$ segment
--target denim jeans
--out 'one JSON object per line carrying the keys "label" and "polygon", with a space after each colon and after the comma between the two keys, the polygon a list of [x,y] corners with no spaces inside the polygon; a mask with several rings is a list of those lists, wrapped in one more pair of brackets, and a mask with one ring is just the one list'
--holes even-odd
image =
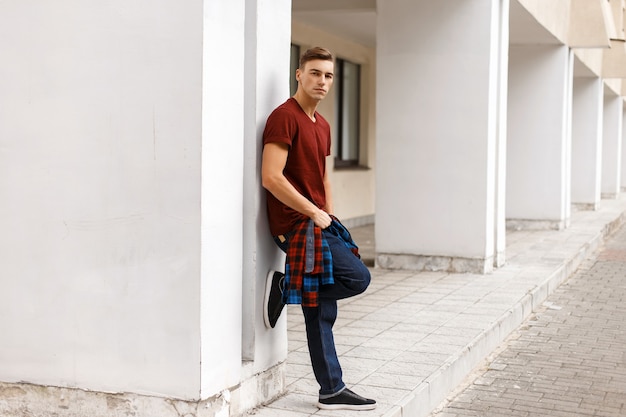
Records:
{"label": "denim jeans", "polygon": [[[355,256],[339,237],[327,230],[322,230],[323,235],[329,244],[332,256],[334,284],[320,286],[318,302],[318,307],[302,307],[305,321],[308,346],[313,369],[316,379],[320,386],[319,394],[321,398],[331,397],[342,391],[345,387],[342,377],[342,371],[336,352],[332,328],[337,317],[337,300],[354,296],[364,292],[371,280],[370,272],[360,259]],[[282,243],[275,237],[275,241],[282,250],[286,251],[288,244],[288,240]]]}

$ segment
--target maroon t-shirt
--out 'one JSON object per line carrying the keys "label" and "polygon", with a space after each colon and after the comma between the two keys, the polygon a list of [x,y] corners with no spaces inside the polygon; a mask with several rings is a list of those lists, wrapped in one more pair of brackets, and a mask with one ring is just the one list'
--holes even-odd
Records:
{"label": "maroon t-shirt", "polygon": [[[263,136],[263,144],[279,142],[290,146],[285,168],[283,172],[288,181],[304,196],[320,208],[326,207],[326,198],[323,180],[326,168],[325,161],[331,150],[330,127],[328,123],[319,113],[315,113],[315,123],[310,119],[294,98],[290,98],[276,109],[268,117]],[[273,236],[284,234],[294,229],[296,224],[307,217],[282,203],[267,191],[267,207],[270,230]]]}

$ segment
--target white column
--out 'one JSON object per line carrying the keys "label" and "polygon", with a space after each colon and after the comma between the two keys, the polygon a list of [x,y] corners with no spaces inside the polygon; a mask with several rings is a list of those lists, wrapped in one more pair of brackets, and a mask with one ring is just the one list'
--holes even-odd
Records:
{"label": "white column", "polygon": [[509,72],[508,134],[507,153],[507,217],[509,226],[516,228],[565,228],[569,223],[570,196],[571,98],[573,63],[571,51],[564,45],[510,45]]}
{"label": "white column", "polygon": [[398,0],[382,0],[377,3],[377,161],[376,238],[379,265],[390,268],[441,269],[485,272],[492,269],[495,255],[497,229],[504,226],[497,213],[498,179],[504,172],[497,158],[499,133],[507,120],[502,114],[502,85],[506,83],[506,67],[503,63],[507,42],[502,42],[502,33],[507,33],[506,1],[470,1],[444,0],[433,2],[409,2]]}
{"label": "white column", "polygon": [[620,192],[622,140],[623,104],[623,99],[605,87],[603,122],[602,173],[602,182],[601,189],[603,198],[616,198]]}
{"label": "white column", "polygon": [[242,344],[242,279],[243,213],[244,131],[242,121],[244,117],[244,0],[204,1],[202,78],[202,193],[201,214],[202,218],[201,313],[201,397],[206,398],[238,384],[241,378]]}
{"label": "white column", "polygon": [[[80,388],[89,391],[137,393],[196,400],[200,392],[200,259],[202,35],[202,2],[181,2],[170,0],[113,0],[104,2],[73,2],[71,10],[52,2],[0,2],[0,48],[3,62],[0,66],[0,162],[3,172],[0,182],[0,254],[0,381]],[[42,389],[42,400],[58,404]]]}
{"label": "white column", "polygon": [[602,79],[595,77],[574,77],[573,94],[572,141],[572,202],[582,208],[595,210],[600,202],[601,194],[602,142],[603,85]]}
{"label": "white column", "polygon": [[495,194],[494,255],[494,266],[499,267],[505,265],[506,255],[506,187],[507,119],[508,85],[509,19],[509,0],[500,2],[499,9],[500,18],[493,21],[498,26],[498,36],[492,36],[492,42],[498,42],[498,58],[493,61],[498,65],[497,72],[498,76],[496,98],[497,96],[496,111],[497,115],[496,122],[496,151]]}
{"label": "white column", "polygon": [[[244,189],[243,221],[244,231],[243,249],[244,253],[243,266],[244,277],[243,298],[243,349],[244,359],[248,360],[247,376],[258,374],[285,360],[287,355],[286,308],[275,329],[267,330],[263,323],[263,301],[266,275],[270,269],[284,271],[284,256],[272,240],[269,230],[265,201],[265,192],[261,185],[260,175],[262,148],[262,133],[268,116],[274,108],[289,98],[289,67],[291,32],[291,2],[287,0],[277,0],[270,2],[259,0],[246,0],[246,14],[245,31],[246,37],[245,96],[245,117],[244,122],[245,140]],[[262,385],[266,388],[262,394],[270,396],[277,390],[282,390],[284,378],[270,378]],[[254,385],[252,389],[255,394],[259,391]]]}
{"label": "white column", "polygon": [[626,106],[623,106],[624,108],[622,120],[622,151],[621,162],[622,160],[621,169],[621,176],[620,181],[623,192],[626,186],[626,169],[624,166],[624,161],[626,161],[626,147],[624,144],[626,141],[626,129],[624,129],[624,121],[626,118]]}

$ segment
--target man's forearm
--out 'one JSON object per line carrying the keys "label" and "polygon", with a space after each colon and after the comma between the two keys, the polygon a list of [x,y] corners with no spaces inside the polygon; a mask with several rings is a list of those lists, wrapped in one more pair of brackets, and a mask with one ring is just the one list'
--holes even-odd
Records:
{"label": "man's forearm", "polygon": [[266,184],[263,185],[275,197],[284,204],[293,209],[308,217],[313,216],[319,209],[310,201],[297,191],[287,179],[283,177],[283,178],[277,178]]}
{"label": "man's forearm", "polygon": [[[287,179],[283,173],[286,163],[288,155],[288,149],[287,145],[278,143],[269,143],[264,147],[261,174],[263,187],[269,191],[272,195],[285,205],[310,218],[320,227],[325,228],[329,226],[331,222],[329,214],[322,208],[318,207],[299,192]],[[323,182],[326,183],[326,175]]]}
{"label": "man's forearm", "polygon": [[331,186],[330,181],[327,174],[324,177],[324,184],[326,203],[323,209],[328,213],[330,214],[334,214],[334,206],[333,202]]}
{"label": "man's forearm", "polygon": [[280,201],[287,206],[312,219],[317,226],[324,228],[328,227],[331,222],[330,216],[323,208],[319,208],[297,191],[289,181],[283,176],[264,182],[263,186],[270,192]]}

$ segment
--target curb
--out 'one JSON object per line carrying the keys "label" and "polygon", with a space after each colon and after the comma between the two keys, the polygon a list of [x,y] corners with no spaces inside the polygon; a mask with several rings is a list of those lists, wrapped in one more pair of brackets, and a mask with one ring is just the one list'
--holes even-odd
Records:
{"label": "curb", "polygon": [[626,217],[626,212],[622,212],[580,247],[578,251],[554,270],[551,274],[538,285],[530,290],[512,307],[457,354],[445,363],[382,417],[428,417],[464,379],[516,329],[564,282],[575,272],[582,262],[603,245],[607,238],[623,225]]}

